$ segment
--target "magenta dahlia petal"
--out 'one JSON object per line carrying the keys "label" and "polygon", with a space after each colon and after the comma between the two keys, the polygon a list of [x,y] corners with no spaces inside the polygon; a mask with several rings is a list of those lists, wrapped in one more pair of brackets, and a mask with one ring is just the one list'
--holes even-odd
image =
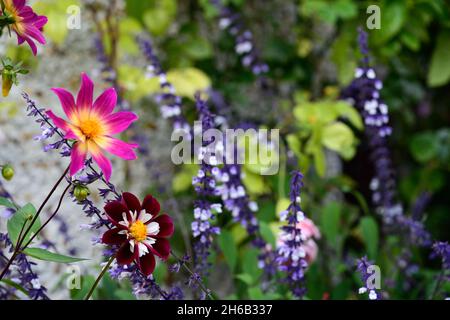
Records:
{"label": "magenta dahlia petal", "polygon": [[47,22],[48,22],[48,18],[45,16],[38,16],[34,24],[36,28],[38,28],[41,32],[42,30],[42,29]]}
{"label": "magenta dahlia petal", "polygon": [[75,115],[76,110],[75,101],[73,96],[70,92],[65,89],[61,88],[52,88],[51,90],[58,96],[64,112],[69,119],[73,119]]}
{"label": "magenta dahlia petal", "polygon": [[168,240],[163,238],[158,238],[154,244],[152,246],[151,251],[156,255],[162,259],[165,260],[169,257],[170,253],[170,244]]}
{"label": "magenta dahlia petal", "polygon": [[139,199],[134,195],[133,194],[128,192],[124,192],[122,195],[122,200],[123,202],[131,212],[138,212],[138,213],[142,210]]}
{"label": "magenta dahlia petal", "polygon": [[77,140],[78,138],[78,137],[72,130],[68,130],[64,136],[65,139],[70,140]]}
{"label": "magenta dahlia petal", "polygon": [[45,38],[39,29],[34,26],[30,25],[27,25],[25,29],[25,33],[29,35],[29,36],[33,38],[37,41],[42,44],[46,44],[46,42]]}
{"label": "magenta dahlia petal", "polygon": [[32,39],[27,36],[24,36],[25,41],[27,42],[31,49],[34,56],[35,55],[36,57],[37,53],[37,47],[35,43],[34,43]]}
{"label": "magenta dahlia petal", "polygon": [[91,79],[83,72],[81,75],[81,84],[79,92],[77,96],[77,98],[76,102],[77,108],[86,109],[90,109],[92,106],[93,101],[94,85]]}
{"label": "magenta dahlia petal", "polygon": [[117,94],[115,89],[114,88],[110,88],[106,90],[94,101],[93,108],[92,110],[98,114],[99,116],[104,117],[110,115],[114,109],[117,103]]}
{"label": "magenta dahlia petal", "polygon": [[139,262],[138,264],[139,268],[144,275],[147,276],[148,276],[153,273],[156,264],[155,257],[150,252],[139,258]]}
{"label": "magenta dahlia petal", "polygon": [[123,243],[121,247],[118,250],[116,255],[117,263],[120,265],[128,265],[132,263],[135,258],[135,254],[134,253],[130,251],[130,246],[128,242],[128,241],[124,243]]}
{"label": "magenta dahlia petal", "polygon": [[122,111],[110,115],[105,118],[108,128],[108,134],[111,135],[115,134],[120,133],[127,129],[134,121],[138,120],[138,116],[135,113],[127,111]]}
{"label": "magenta dahlia petal", "polygon": [[26,0],[13,0],[14,7],[19,10],[23,8],[25,4]]}
{"label": "magenta dahlia petal", "polygon": [[73,147],[71,151],[70,176],[74,175],[84,167],[85,159],[86,161],[87,151],[87,145],[84,143],[77,142]]}
{"label": "magenta dahlia petal", "polygon": [[157,222],[159,224],[160,230],[158,234],[155,237],[161,238],[170,237],[173,235],[174,231],[174,226],[173,221],[171,217],[165,214],[163,215],[158,216],[151,221],[153,221]]}
{"label": "magenta dahlia petal", "polygon": [[157,199],[150,195],[147,195],[144,199],[142,206],[146,211],[146,212],[151,214],[152,216],[156,216],[160,211],[160,205]]}
{"label": "magenta dahlia petal", "polygon": [[124,234],[120,234],[118,233],[124,230],[116,227],[105,232],[102,237],[102,242],[109,245],[118,245],[123,243],[127,241],[127,236]]}
{"label": "magenta dahlia petal", "polygon": [[91,153],[93,159],[97,164],[99,166],[105,177],[105,180],[109,182],[112,172],[112,166],[111,162],[103,153],[99,152],[96,148],[91,148],[90,146],[89,150]]}
{"label": "magenta dahlia petal", "polygon": [[47,116],[52,120],[55,126],[65,131],[66,132],[71,131],[69,124],[63,119],[57,116],[50,110],[46,111]]}
{"label": "magenta dahlia petal", "polygon": [[127,143],[117,139],[108,137],[104,137],[103,139],[102,137],[102,143],[100,146],[104,149],[110,153],[119,157],[125,160],[133,160],[137,159],[137,155],[135,153],[133,149],[137,148],[138,146],[137,144],[133,144]]}

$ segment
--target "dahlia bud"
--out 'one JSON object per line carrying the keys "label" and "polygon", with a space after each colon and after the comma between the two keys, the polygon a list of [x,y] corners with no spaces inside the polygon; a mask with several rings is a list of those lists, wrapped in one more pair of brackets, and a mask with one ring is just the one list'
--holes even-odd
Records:
{"label": "dahlia bud", "polygon": [[2,174],[3,178],[9,181],[13,178],[14,174],[14,170],[12,166],[8,164],[6,165],[4,165],[2,169]]}
{"label": "dahlia bud", "polygon": [[7,97],[11,89],[13,82],[13,74],[10,72],[6,70],[5,69],[2,73],[2,93],[3,97]]}
{"label": "dahlia bud", "polygon": [[74,190],[73,194],[77,201],[81,202],[85,200],[89,196],[90,192],[89,188],[83,185],[76,185],[74,189]]}
{"label": "dahlia bud", "polygon": [[20,74],[27,74],[28,70],[22,68],[22,62],[15,64],[8,58],[4,58],[6,59],[1,59],[2,68],[0,70],[2,77],[2,93],[3,97],[7,97],[9,93],[13,84],[16,85],[18,84],[18,80],[17,76]]}

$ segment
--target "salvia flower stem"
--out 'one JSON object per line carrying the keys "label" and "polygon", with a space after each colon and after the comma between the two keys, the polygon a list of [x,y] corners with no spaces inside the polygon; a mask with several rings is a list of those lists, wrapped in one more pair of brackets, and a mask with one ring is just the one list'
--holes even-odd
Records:
{"label": "salvia flower stem", "polygon": [[299,226],[299,222],[304,220],[305,216],[300,205],[301,201],[300,193],[303,186],[303,176],[300,172],[296,171],[292,173],[290,185],[290,204],[286,211],[280,212],[280,222],[287,221],[287,225],[281,227],[281,232],[280,239],[282,243],[278,247],[276,261],[278,265],[278,269],[285,273],[284,281],[288,284],[292,292],[295,297],[302,298],[306,293],[305,272],[308,266],[306,255],[303,245],[305,238]]}
{"label": "salvia flower stem", "polygon": [[206,287],[205,286],[202,281],[201,278],[197,277],[193,271],[187,266],[184,260],[180,258],[172,251],[171,250],[171,254],[177,261],[177,263],[187,271],[192,279],[196,282],[199,287],[209,299],[214,300],[214,298],[211,292],[211,290]]}

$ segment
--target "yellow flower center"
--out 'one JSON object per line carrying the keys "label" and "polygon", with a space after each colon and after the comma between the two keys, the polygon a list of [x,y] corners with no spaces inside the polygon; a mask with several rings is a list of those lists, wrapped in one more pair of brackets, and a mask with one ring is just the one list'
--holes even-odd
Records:
{"label": "yellow flower center", "polygon": [[132,223],[132,224],[129,228],[129,232],[132,238],[139,242],[140,242],[144,241],[147,237],[147,228],[145,224],[142,221],[138,220],[136,222]]}
{"label": "yellow flower center", "polygon": [[79,127],[84,136],[88,139],[93,139],[101,134],[102,130],[102,126],[101,125],[98,121],[90,119],[82,122],[81,123]]}

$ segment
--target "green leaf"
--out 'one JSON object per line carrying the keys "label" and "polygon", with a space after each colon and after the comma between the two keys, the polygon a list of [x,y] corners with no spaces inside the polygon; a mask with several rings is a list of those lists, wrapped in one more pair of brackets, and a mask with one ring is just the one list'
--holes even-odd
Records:
{"label": "green leaf", "polygon": [[18,290],[25,294],[25,295],[29,296],[29,295],[28,291],[19,284],[9,279],[2,279],[0,282],[1,282]]}
{"label": "green leaf", "polygon": [[366,216],[361,219],[360,224],[361,231],[362,237],[368,251],[369,259],[376,259],[378,248],[379,235],[378,232],[378,225],[376,221],[373,217]]}
{"label": "green leaf", "polygon": [[163,1],[157,0],[146,0],[152,4],[152,8],[146,10],[142,18],[143,21],[148,30],[155,36],[160,36],[166,33],[166,32],[174,20],[176,16],[177,4],[175,0],[167,0]]}
{"label": "green leaf", "polygon": [[139,68],[124,64],[119,65],[119,75],[120,83],[126,90],[126,98],[132,101],[136,101],[146,96],[154,93],[159,90],[159,86],[158,79],[154,77],[152,78],[147,78],[142,68]]}
{"label": "green leaf", "polygon": [[350,42],[354,39],[354,34],[350,32],[345,32],[339,37],[337,37],[333,45],[331,58],[337,69],[338,79],[341,85],[345,85],[349,84],[352,80],[354,76],[354,71],[357,66],[353,48]]}
{"label": "green leaf", "polygon": [[329,243],[333,244],[337,243],[337,239],[339,235],[339,229],[341,210],[341,206],[336,202],[329,202],[324,208],[320,220],[321,228],[320,228],[324,235],[326,239]]}
{"label": "green leaf", "polygon": [[355,139],[354,135],[352,131],[349,127],[342,123],[337,122],[329,125],[324,128],[322,134],[322,141],[323,145],[329,149],[337,152],[343,156],[348,156],[349,149],[351,149],[355,143]]}
{"label": "green leaf", "polygon": [[[16,245],[20,232],[23,228],[24,232],[28,228],[32,221],[35,214],[36,214],[36,210],[32,204],[28,203],[24,207],[20,208],[8,221],[7,224],[8,235],[14,245]],[[38,218],[25,236],[23,235],[25,242],[29,240],[32,234],[33,234],[40,228],[41,224],[40,219]]]}
{"label": "green leaf", "polygon": [[244,168],[245,175],[242,180],[244,185],[250,194],[259,195],[266,193],[268,188],[267,187],[264,182],[264,178],[261,176],[251,171],[246,169],[245,165]]}
{"label": "green leaf", "polygon": [[203,91],[207,89],[211,86],[211,81],[207,75],[202,71],[198,69],[194,68],[182,68],[170,70],[167,74],[167,80],[172,83],[178,95],[189,98],[190,99],[194,99],[194,96],[197,91]]}
{"label": "green leaf", "polygon": [[405,21],[407,12],[405,4],[403,1],[389,1],[386,5],[381,8],[381,28],[378,30],[374,30],[373,36],[373,40],[375,44],[380,45],[385,43],[397,34],[398,34],[402,27]]}
{"label": "green leaf", "polygon": [[259,251],[255,249],[248,249],[244,254],[242,261],[243,265],[242,266],[243,272],[252,275],[253,279],[257,280],[260,276],[262,274],[262,270],[258,267],[258,261]]}
{"label": "green leaf", "polygon": [[261,289],[259,285],[248,289],[248,292],[250,299],[255,300],[264,300],[265,298],[264,294]]}
{"label": "green leaf", "polygon": [[410,141],[409,145],[410,151],[414,158],[419,162],[423,163],[428,161],[434,158],[437,154],[439,150],[439,146],[436,138],[434,134],[430,132],[424,132],[426,133],[421,133],[414,135]]}
{"label": "green leaf", "polygon": [[121,300],[136,300],[136,296],[129,290],[119,289],[114,292],[114,295]]}
{"label": "green leaf", "polygon": [[192,177],[197,174],[198,169],[198,165],[194,164],[185,164],[179,172],[175,174],[173,179],[172,182],[172,188],[175,193],[186,191],[192,187]]}
{"label": "green leaf", "polygon": [[[71,289],[70,292],[70,296],[72,300],[83,300],[93,285],[95,281],[96,280],[94,276],[88,275],[86,276],[82,276],[81,279],[81,288],[79,289]],[[93,295],[94,297],[95,300],[96,293],[95,291]]]}
{"label": "green leaf", "polygon": [[50,0],[42,0],[33,4],[33,10],[41,15],[45,15],[48,19],[48,23],[44,26],[44,34],[50,38],[53,42],[59,45],[63,44],[66,38],[68,33],[67,22],[67,8],[74,5],[79,7],[80,5],[79,0],[60,0],[56,1]]}
{"label": "green leaf", "polygon": [[351,124],[357,128],[357,129],[362,130],[364,127],[361,117],[357,110],[351,105],[348,103],[344,101],[339,101],[334,104],[334,108],[333,108],[339,117],[342,117],[348,120]]}
{"label": "green leaf", "polygon": [[234,239],[230,231],[225,230],[221,230],[221,232],[218,238],[219,245],[231,270],[232,271],[235,269],[237,261],[237,250]]}
{"label": "green leaf", "polygon": [[433,53],[427,79],[429,86],[434,87],[441,86],[447,83],[450,79],[450,30],[444,30],[438,35],[436,46]]}
{"label": "green leaf", "polygon": [[240,280],[249,286],[253,284],[254,280],[252,276],[249,274],[239,274],[234,277]]}
{"label": "green leaf", "polygon": [[51,252],[45,249],[37,248],[26,248],[23,252],[27,255],[40,260],[55,262],[60,263],[71,263],[83,261],[88,259],[67,256]]}
{"label": "green leaf", "polygon": [[276,243],[276,239],[269,225],[266,223],[262,221],[260,221],[260,230],[262,238],[263,238],[266,242],[267,243],[272,245],[272,247],[275,247]]}
{"label": "green leaf", "polygon": [[281,212],[286,211],[288,207],[290,204],[290,199],[285,197],[284,198],[280,198],[277,202],[276,207],[276,213],[277,217],[279,217]]}
{"label": "green leaf", "polygon": [[9,199],[2,197],[0,197],[0,206],[3,206],[9,208],[15,208],[15,206]]}
{"label": "green leaf", "polygon": [[317,173],[320,177],[324,177],[325,176],[326,168],[326,162],[325,155],[322,149],[323,148],[315,148],[312,152],[312,153],[314,157],[314,166],[317,172]]}

